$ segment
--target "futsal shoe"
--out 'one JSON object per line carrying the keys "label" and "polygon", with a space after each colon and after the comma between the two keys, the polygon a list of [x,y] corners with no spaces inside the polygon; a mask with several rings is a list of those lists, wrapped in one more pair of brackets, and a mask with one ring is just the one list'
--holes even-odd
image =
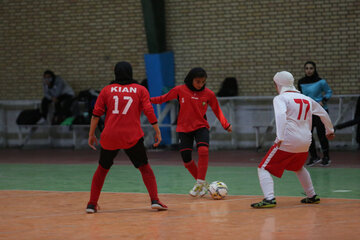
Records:
{"label": "futsal shoe", "polygon": [[90,213],[96,213],[98,208],[98,205],[90,204],[88,204],[86,209],[86,213],[92,214]]}
{"label": "futsal shoe", "polygon": [[153,209],[157,209],[159,211],[163,211],[168,210],[168,207],[164,204],[162,203],[158,200],[152,200],[151,203],[151,208]]}
{"label": "futsal shoe", "polygon": [[321,166],[324,166],[325,167],[330,165],[331,161],[329,158],[330,157],[323,157],[322,159]]}
{"label": "futsal shoe", "polygon": [[38,125],[43,125],[47,124],[47,120],[45,118],[41,117],[36,123]]}
{"label": "futsal shoe", "polygon": [[313,158],[311,157],[309,161],[306,165],[306,166],[311,167],[315,165],[320,162],[321,162],[321,159],[317,158]]}
{"label": "futsal shoe", "polygon": [[[199,196],[201,191],[203,190],[203,184],[198,182],[196,182],[194,186],[190,191],[190,193],[189,191],[190,196],[195,197]],[[207,193],[205,192],[203,195],[204,195]]]}
{"label": "futsal shoe", "polygon": [[199,196],[202,197],[208,192],[209,184],[206,182],[202,184],[202,187],[199,193]]}
{"label": "futsal shoe", "polygon": [[301,200],[301,203],[310,204],[318,204],[320,203],[320,199],[319,196],[315,195],[313,197],[309,198],[308,197]]}
{"label": "futsal shoe", "polygon": [[256,208],[272,208],[276,207],[276,199],[274,198],[270,200],[264,199],[260,202],[251,204],[251,207]]}

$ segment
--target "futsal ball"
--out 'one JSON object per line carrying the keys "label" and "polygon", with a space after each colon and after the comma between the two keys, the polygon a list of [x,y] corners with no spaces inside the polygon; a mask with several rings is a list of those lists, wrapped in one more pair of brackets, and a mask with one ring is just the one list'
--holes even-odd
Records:
{"label": "futsal ball", "polygon": [[228,188],[226,184],[220,181],[213,181],[209,186],[209,193],[213,199],[218,200],[222,199],[226,197],[228,193]]}

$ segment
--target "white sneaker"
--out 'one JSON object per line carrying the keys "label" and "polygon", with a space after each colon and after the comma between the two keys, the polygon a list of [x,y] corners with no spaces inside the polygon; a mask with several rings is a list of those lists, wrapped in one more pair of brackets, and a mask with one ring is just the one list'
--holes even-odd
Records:
{"label": "white sneaker", "polygon": [[190,196],[195,197],[197,197],[200,193],[201,189],[202,191],[203,184],[196,182],[194,186],[190,192],[189,191]]}
{"label": "white sneaker", "polygon": [[38,125],[43,125],[47,123],[47,120],[45,118],[41,117],[36,123]]}
{"label": "white sneaker", "polygon": [[202,197],[207,193],[208,189],[208,184],[207,182],[202,180],[198,180],[195,184],[192,190],[191,189],[189,193],[192,197],[196,197],[198,196]]}
{"label": "white sneaker", "polygon": [[199,193],[199,196],[202,197],[208,192],[208,189],[209,185],[206,181],[205,183],[203,183],[201,190]]}

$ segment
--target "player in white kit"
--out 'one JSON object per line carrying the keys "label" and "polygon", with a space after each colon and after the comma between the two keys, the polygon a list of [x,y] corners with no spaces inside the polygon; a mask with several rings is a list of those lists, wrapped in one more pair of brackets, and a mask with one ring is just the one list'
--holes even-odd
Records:
{"label": "player in white kit", "polygon": [[279,95],[273,99],[276,125],[276,139],[273,145],[262,160],[258,167],[258,174],[261,187],[265,197],[261,202],[250,204],[254,208],[269,208],[277,206],[274,194],[274,183],[270,174],[280,178],[285,170],[294,171],[298,178],[307,196],[307,197],[301,200],[301,203],[319,203],[320,199],[315,192],[309,172],[304,167],[308,154],[308,150],[311,143],[311,138],[312,115],[318,115],[325,126],[327,139],[331,140],[335,137],[332,123],[326,111],[316,102],[310,98],[300,93],[294,86],[294,78],[292,74],[285,71],[275,73],[274,80]]}

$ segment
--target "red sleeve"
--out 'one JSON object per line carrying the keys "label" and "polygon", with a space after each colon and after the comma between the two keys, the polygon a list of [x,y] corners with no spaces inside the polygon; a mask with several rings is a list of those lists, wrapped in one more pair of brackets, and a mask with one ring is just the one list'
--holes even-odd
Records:
{"label": "red sleeve", "polygon": [[141,101],[142,109],[144,113],[148,119],[148,120],[151,124],[155,124],[157,123],[157,119],[152,106],[150,102],[150,96],[147,90],[146,91],[145,89],[141,91]]}
{"label": "red sleeve", "polygon": [[156,104],[160,104],[169,101],[173,99],[177,99],[178,95],[178,87],[176,87],[172,89],[167,93],[163,95],[156,97],[152,97],[151,99],[151,103]]}
{"label": "red sleeve", "polygon": [[230,125],[227,120],[223,114],[223,113],[220,107],[217,99],[214,93],[211,90],[210,95],[210,99],[209,104],[212,110],[218,119],[225,130],[227,130],[230,126]]}
{"label": "red sleeve", "polygon": [[105,95],[107,95],[103,92],[105,92],[105,88],[103,89],[102,89],[98,97],[97,98],[93,111],[93,115],[96,116],[100,117],[101,116],[105,113],[106,106],[105,105]]}

